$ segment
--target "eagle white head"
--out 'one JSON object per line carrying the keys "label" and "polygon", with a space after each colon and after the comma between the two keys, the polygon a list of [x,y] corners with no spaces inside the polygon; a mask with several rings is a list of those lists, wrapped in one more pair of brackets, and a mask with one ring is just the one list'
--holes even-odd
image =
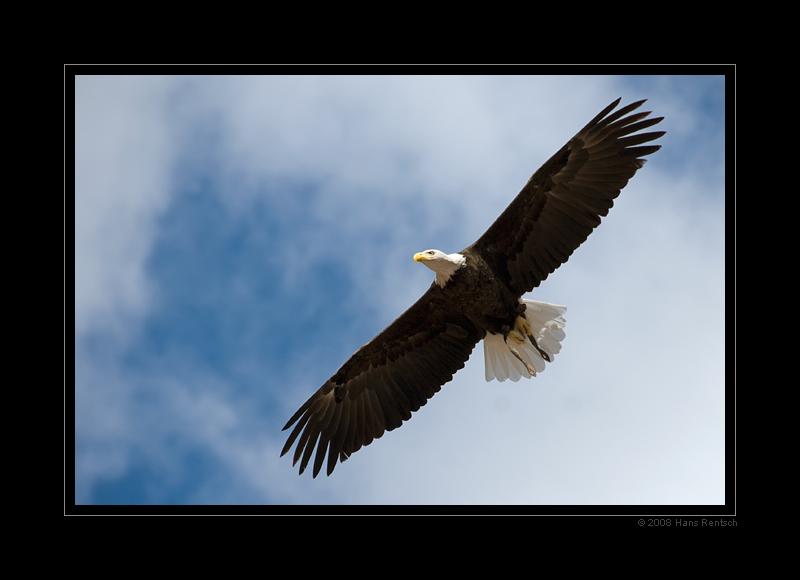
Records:
{"label": "eagle white head", "polygon": [[436,273],[435,281],[437,285],[443,287],[454,273],[466,263],[466,258],[460,253],[447,254],[435,249],[430,249],[414,254],[414,262],[421,262]]}

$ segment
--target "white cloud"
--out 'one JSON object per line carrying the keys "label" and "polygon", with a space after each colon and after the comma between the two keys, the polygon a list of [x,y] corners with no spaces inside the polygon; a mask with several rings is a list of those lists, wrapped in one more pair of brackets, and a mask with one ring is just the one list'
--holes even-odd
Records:
{"label": "white cloud", "polygon": [[76,224],[75,254],[76,264],[76,336],[94,329],[118,329],[146,312],[150,289],[143,266],[155,239],[154,219],[169,200],[169,175],[173,158],[168,128],[163,117],[164,86],[159,80],[137,77],[77,77],[76,82],[75,140],[76,150]]}

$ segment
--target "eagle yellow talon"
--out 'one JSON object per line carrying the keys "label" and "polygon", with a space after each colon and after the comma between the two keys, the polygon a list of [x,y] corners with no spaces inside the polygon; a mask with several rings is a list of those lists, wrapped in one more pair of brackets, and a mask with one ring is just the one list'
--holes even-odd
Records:
{"label": "eagle yellow talon", "polygon": [[518,316],[515,321],[515,327],[518,332],[523,336],[531,336],[531,330],[530,323],[526,319],[521,316]]}
{"label": "eagle yellow talon", "polygon": [[519,332],[515,330],[511,330],[508,334],[508,338],[512,339],[515,342],[520,345],[524,343],[525,339],[525,336]]}

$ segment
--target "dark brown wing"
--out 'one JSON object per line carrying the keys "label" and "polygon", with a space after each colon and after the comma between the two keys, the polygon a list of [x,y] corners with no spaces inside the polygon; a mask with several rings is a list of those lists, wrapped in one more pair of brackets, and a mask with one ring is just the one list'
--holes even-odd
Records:
{"label": "dark brown wing", "polygon": [[651,113],[646,112],[625,116],[646,101],[635,102],[609,115],[619,102],[619,98],[599,114],[536,172],[509,206],[470,249],[477,251],[500,273],[507,273],[509,286],[520,295],[530,291],[567,260],[572,253],[600,223],[600,216],[606,216],[615,199],[628,181],[645,162],[641,157],[654,153],[661,147],[657,145],[637,146],[658,139],[664,131],[632,134],[659,123],[663,118],[644,119]]}
{"label": "dark brown wing", "polygon": [[402,424],[461,369],[484,334],[443,298],[441,289],[434,284],[418,301],[374,339],[359,349],[313,396],[309,398],[286,424],[284,431],[297,422],[280,454],[284,456],[298,439],[293,463],[300,461],[300,474],[305,470],[316,446],[313,475],[317,477],[327,452],[327,475],[332,474],[338,458],[342,462],[351,454]]}

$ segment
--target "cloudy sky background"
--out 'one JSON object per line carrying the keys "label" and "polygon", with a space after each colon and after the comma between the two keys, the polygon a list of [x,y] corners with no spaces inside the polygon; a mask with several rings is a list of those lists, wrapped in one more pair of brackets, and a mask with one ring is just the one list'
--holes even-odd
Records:
{"label": "cloudy sky background", "polygon": [[[722,77],[162,77],[77,77],[75,89],[75,503],[84,504],[725,504],[724,136],[725,82]],[[622,193],[614,209],[582,247],[529,298],[567,305],[567,335],[556,361],[534,380],[485,383],[481,346],[461,372],[403,426],[355,454],[329,477],[297,474],[289,456],[280,458],[286,420],[355,350],[389,324],[429,287],[434,273],[411,260],[414,253],[432,247],[453,253],[472,243],[497,217],[538,167],[608,103],[621,96],[623,104],[648,97],[645,109],[664,117],[662,146]]]}

